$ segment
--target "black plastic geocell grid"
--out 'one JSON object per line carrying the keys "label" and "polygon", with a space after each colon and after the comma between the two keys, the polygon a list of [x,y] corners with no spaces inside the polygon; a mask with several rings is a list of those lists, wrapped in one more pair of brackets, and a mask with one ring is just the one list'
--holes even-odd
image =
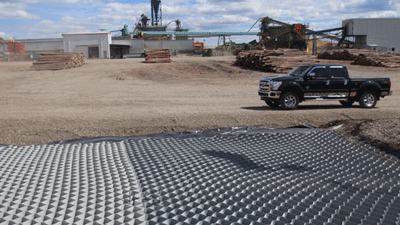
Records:
{"label": "black plastic geocell grid", "polygon": [[262,128],[224,128],[215,130],[186,133],[174,133],[129,137],[104,137],[65,141],[34,146],[0,146],[0,225],[7,224],[344,224],[400,224],[400,163],[396,158],[386,155],[373,147],[341,137],[341,133],[310,128],[277,130]]}
{"label": "black plastic geocell grid", "polygon": [[227,135],[219,134],[212,138],[171,137],[162,139],[126,140],[127,150],[141,187],[146,217],[149,224],[343,224],[400,224],[400,165],[396,158],[386,156],[372,147],[358,142],[351,142],[337,135],[332,131],[324,131],[315,129],[308,133],[301,132],[265,133],[260,132],[246,133],[234,132]]}

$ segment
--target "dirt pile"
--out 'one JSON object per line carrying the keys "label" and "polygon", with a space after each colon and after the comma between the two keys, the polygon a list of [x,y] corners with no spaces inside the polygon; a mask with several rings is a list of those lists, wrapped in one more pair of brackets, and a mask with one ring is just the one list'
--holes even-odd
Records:
{"label": "dirt pile", "polygon": [[347,135],[356,139],[372,145],[387,153],[394,155],[400,158],[400,116],[392,119],[360,120],[339,120],[330,122],[329,124],[320,126],[320,128],[325,129],[332,129],[341,131]]}
{"label": "dirt pile", "polygon": [[240,52],[236,58],[234,65],[237,66],[250,69],[268,72],[281,73],[285,73],[300,65],[305,64],[309,64],[320,63],[314,56],[309,55],[302,51],[295,49],[280,49],[276,50],[255,50]]}

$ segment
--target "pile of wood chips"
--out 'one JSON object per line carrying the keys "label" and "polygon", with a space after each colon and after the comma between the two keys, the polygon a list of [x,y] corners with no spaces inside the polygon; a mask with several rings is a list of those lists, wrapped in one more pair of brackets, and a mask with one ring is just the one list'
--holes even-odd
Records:
{"label": "pile of wood chips", "polygon": [[146,55],[145,62],[148,63],[168,63],[172,62],[171,58],[171,53],[169,49],[156,49],[154,50],[150,50],[146,51]]}
{"label": "pile of wood chips", "polygon": [[69,69],[82,66],[84,63],[84,56],[82,52],[65,53],[59,52],[41,52],[40,55],[33,64],[32,69],[35,70],[56,70]]}
{"label": "pile of wood chips", "polygon": [[400,67],[400,56],[394,54],[389,52],[372,52],[366,49],[347,49],[345,50],[333,50],[325,51],[320,54],[318,54],[317,58],[320,59],[341,60],[354,61],[350,64],[357,65],[369,66],[382,67],[392,67],[390,68]]}
{"label": "pile of wood chips", "polygon": [[278,49],[276,50],[256,50],[244,51],[240,52],[236,58],[234,65],[255,70],[269,72],[282,73],[286,73],[290,71],[296,67],[303,64],[316,64],[321,62],[314,57],[302,51],[295,49]]}

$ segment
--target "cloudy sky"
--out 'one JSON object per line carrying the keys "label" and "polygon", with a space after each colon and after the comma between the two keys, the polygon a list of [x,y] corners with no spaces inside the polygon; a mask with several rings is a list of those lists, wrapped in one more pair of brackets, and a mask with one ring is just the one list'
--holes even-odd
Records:
{"label": "cloudy sky", "polygon": [[[162,0],[163,23],[175,19],[180,19],[184,28],[188,28],[192,31],[247,31],[258,18],[268,16],[274,19],[291,23],[297,22],[309,25],[311,29],[318,30],[339,27],[342,20],[353,18],[377,18],[400,17],[400,0],[304,0],[300,1],[295,0],[184,0]],[[18,39],[27,38],[60,38],[62,33],[89,32],[95,32],[101,29],[111,30],[122,28],[124,24],[128,24],[131,32],[137,19],[143,14],[150,16],[150,0],[35,0],[0,0],[0,37],[7,39],[14,37]],[[246,39],[242,37],[230,37],[234,41],[239,42]],[[258,31],[258,25],[251,31]]]}

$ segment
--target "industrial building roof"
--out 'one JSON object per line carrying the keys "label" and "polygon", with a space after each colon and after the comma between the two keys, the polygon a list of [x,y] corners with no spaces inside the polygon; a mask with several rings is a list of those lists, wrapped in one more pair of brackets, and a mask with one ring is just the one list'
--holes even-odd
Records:
{"label": "industrial building roof", "polygon": [[111,32],[92,32],[90,33],[65,33],[61,35],[63,36],[78,35],[96,35],[107,34],[111,34]]}
{"label": "industrial building roof", "polygon": [[58,142],[41,145],[19,146],[0,146],[0,224],[194,224],[344,224],[400,224],[400,164],[397,158],[385,154],[373,147],[345,137],[342,133],[309,128],[280,130],[257,128],[224,128],[215,130],[186,133],[175,133],[130,137],[105,137]]}
{"label": "industrial building roof", "polygon": [[395,17],[391,18],[353,18],[344,20],[344,21],[351,20],[400,20],[400,18],[396,18]]}

